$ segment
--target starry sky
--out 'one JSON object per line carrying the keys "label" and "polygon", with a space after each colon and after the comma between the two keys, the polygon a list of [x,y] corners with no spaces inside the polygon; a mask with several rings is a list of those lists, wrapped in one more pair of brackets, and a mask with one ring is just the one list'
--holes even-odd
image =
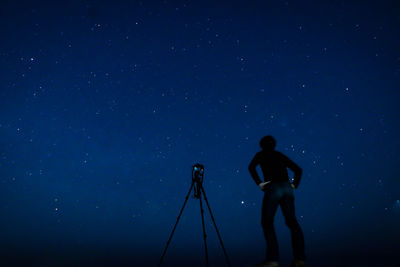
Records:
{"label": "starry sky", "polygon": [[[191,167],[196,161],[205,165],[204,187],[227,252],[234,266],[256,263],[264,260],[265,244],[261,226],[261,204],[263,193],[250,177],[247,167],[254,154],[259,151],[259,139],[268,134],[277,139],[277,149],[297,163],[303,170],[302,182],[295,192],[296,214],[304,233],[309,266],[375,266],[392,266],[399,262],[400,236],[399,124],[400,74],[400,7],[393,1],[339,1],[99,1],[2,1],[0,13],[0,245],[3,262],[56,266],[63,264],[154,266],[158,263],[191,183]],[[199,201],[190,196],[164,260],[165,266],[201,266],[205,261]],[[275,219],[282,263],[289,263],[292,258],[289,232],[279,209]],[[223,266],[225,259],[207,210],[205,222],[211,264]]]}

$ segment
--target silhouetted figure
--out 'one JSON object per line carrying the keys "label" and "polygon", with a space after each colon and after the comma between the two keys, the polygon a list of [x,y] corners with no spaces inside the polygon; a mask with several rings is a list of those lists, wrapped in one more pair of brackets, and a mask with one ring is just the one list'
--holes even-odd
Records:
{"label": "silhouetted figure", "polygon": [[[257,266],[270,267],[279,266],[279,257],[278,244],[274,228],[274,218],[278,205],[280,205],[285,221],[291,232],[292,245],[294,257],[293,266],[305,266],[306,255],[305,257],[304,238],[303,233],[295,215],[294,196],[294,189],[298,187],[302,174],[302,169],[286,156],[280,152],[275,150],[276,142],[272,136],[265,136],[260,141],[261,151],[256,154],[249,165],[249,171],[256,184],[265,192],[262,205],[262,218],[261,222],[267,245],[265,262]],[[265,182],[262,182],[256,170],[257,164],[261,167]],[[287,168],[291,169],[294,173],[293,183],[290,183]]]}

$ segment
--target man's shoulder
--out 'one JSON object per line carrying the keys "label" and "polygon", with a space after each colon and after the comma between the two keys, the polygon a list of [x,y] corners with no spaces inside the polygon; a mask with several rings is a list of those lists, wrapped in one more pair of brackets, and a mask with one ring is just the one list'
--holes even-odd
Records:
{"label": "man's shoulder", "polygon": [[272,158],[270,157],[274,158],[284,156],[281,152],[275,150],[267,151],[262,150],[256,153],[257,158],[258,157],[263,158]]}
{"label": "man's shoulder", "polygon": [[257,152],[254,156],[254,158],[258,158],[262,157],[262,151]]}
{"label": "man's shoulder", "polygon": [[288,159],[288,157],[283,153],[277,150],[275,150],[272,152],[273,158],[275,158],[276,160],[283,161],[287,161]]}
{"label": "man's shoulder", "polygon": [[277,150],[266,151],[262,150],[258,152],[255,155],[255,157],[280,157],[285,158],[288,157],[281,152]]}

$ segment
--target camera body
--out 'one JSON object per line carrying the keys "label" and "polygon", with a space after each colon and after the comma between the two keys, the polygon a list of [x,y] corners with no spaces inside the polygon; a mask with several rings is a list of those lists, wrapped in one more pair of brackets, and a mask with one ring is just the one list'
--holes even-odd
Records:
{"label": "camera body", "polygon": [[192,166],[192,180],[194,183],[194,197],[196,198],[200,198],[201,194],[201,190],[202,184],[204,177],[204,165],[197,163]]}
{"label": "camera body", "polygon": [[204,173],[204,165],[197,163],[196,164],[192,166],[192,178],[201,178],[202,180]]}

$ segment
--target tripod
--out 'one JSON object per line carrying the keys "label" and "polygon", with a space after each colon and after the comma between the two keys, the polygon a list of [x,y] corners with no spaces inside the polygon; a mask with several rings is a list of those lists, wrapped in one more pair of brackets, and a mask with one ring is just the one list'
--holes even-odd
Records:
{"label": "tripod", "polygon": [[181,209],[174,227],[167,242],[167,244],[162,255],[158,266],[161,266],[165,255],[178,223],[184,208],[186,204],[190,194],[194,187],[194,197],[200,200],[200,207],[202,222],[203,235],[205,248],[206,262],[206,266],[208,267],[209,263],[207,245],[206,238],[207,236],[205,230],[204,217],[204,213],[202,201],[202,195],[206,203],[211,216],[212,221],[214,225],[222,248],[227,262],[228,266],[231,266],[229,259],[224,246],[216,224],[209,204],[202,184],[204,176],[204,166],[198,163],[192,166],[192,182],[189,191],[186,196],[184,203]]}

